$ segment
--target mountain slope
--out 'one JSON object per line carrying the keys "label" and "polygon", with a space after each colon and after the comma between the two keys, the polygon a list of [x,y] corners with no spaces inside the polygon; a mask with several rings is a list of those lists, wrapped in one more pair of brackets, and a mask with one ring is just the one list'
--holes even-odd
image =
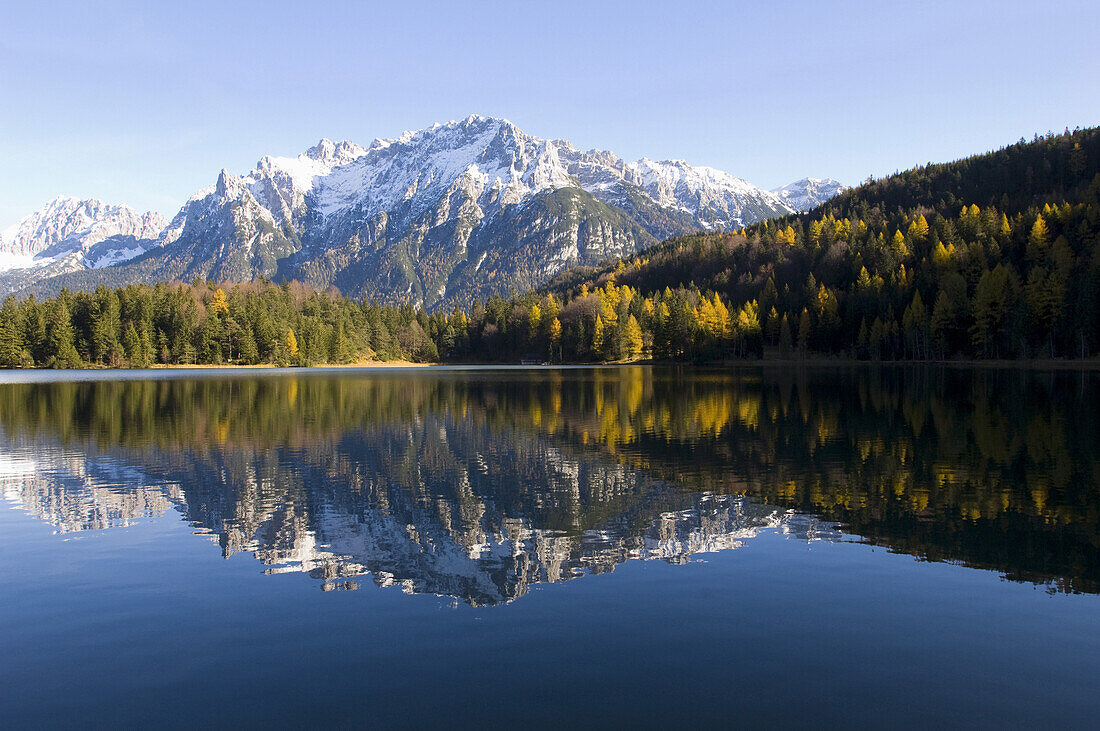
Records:
{"label": "mountain slope", "polygon": [[28,283],[63,272],[91,268],[100,268],[133,258],[152,246],[167,222],[160,214],[153,212],[140,213],[124,205],[111,205],[95,199],[82,200],[65,196],[60,196],[0,233],[0,288],[7,282],[24,286]]}
{"label": "mountain slope", "polygon": [[628,163],[607,151],[582,152],[563,140],[547,140],[528,135],[507,120],[473,116],[368,145],[325,140],[296,158],[263,157],[254,170],[240,177],[223,170],[214,184],[194,194],[141,257],[109,271],[77,272],[42,283],[41,291],[138,281],[207,279],[245,281],[258,277],[299,279],[318,287],[334,286],[347,294],[439,308],[541,284],[566,267],[629,256],[661,239],[700,230],[727,231],[815,204],[842,188],[832,180],[818,187],[801,186],[797,195],[767,192],[727,173],[678,161]]}

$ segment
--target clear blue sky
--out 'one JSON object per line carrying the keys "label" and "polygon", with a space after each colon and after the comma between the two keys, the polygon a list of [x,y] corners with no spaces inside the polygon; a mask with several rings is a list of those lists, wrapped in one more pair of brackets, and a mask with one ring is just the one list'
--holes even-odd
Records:
{"label": "clear blue sky", "polygon": [[855,182],[923,162],[952,159],[1051,130],[1100,124],[1100,2],[646,2],[462,3],[406,2],[268,2],[4,2],[0,11],[0,228],[59,194],[97,197],[171,215],[193,191],[214,181],[221,167],[244,173],[264,154],[295,155],[323,137],[368,141],[474,113],[505,116],[530,133],[613,150],[625,157],[677,158],[721,168],[769,189],[806,175]]}

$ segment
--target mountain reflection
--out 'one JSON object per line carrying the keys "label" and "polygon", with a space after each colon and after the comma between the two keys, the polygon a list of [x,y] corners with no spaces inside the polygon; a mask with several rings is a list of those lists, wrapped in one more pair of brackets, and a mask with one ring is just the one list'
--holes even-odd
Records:
{"label": "mountain reflection", "polygon": [[447,371],[335,374],[0,385],[1,481],[6,498],[64,531],[111,527],[175,509],[227,555],[250,551],[273,573],[306,571],[328,589],[355,588],[367,581],[485,606],[515,600],[535,584],[610,571],[629,558],[683,562],[700,553],[737,548],[764,529],[806,540],[839,538],[836,523],[874,543],[926,559],[960,562],[1059,590],[1096,592],[1100,587],[1095,404],[1091,376],[931,370],[709,371],[627,368],[553,371]]}

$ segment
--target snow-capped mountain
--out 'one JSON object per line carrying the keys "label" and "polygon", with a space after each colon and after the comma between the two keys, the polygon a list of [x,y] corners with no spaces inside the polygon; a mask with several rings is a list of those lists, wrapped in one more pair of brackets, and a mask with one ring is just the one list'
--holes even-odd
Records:
{"label": "snow-capped mountain", "polygon": [[60,196],[0,233],[0,288],[11,290],[60,273],[106,267],[132,259],[153,245],[168,221],[156,212],[141,213],[124,205],[111,205],[95,199],[80,200],[72,197]]}
{"label": "snow-capped mountain", "polygon": [[771,191],[789,207],[798,211],[807,211],[846,190],[846,186],[831,178],[825,179],[804,178]]}
{"label": "snow-capped mountain", "polygon": [[77,254],[87,259],[87,266],[97,268],[113,264],[137,255],[126,251],[123,241],[116,240],[111,247],[98,246],[109,239],[123,237],[136,244],[130,250],[138,249],[142,243],[156,240],[168,221],[156,212],[141,213],[125,205],[111,205],[95,199],[82,200],[61,195],[40,209],[0,232],[0,270],[30,267]]}
{"label": "snow-capped mountain", "polygon": [[771,193],[721,171],[673,160],[625,162],[609,151],[580,151],[566,140],[546,140],[527,134],[505,119],[472,116],[363,146],[324,139],[296,158],[264,156],[253,171],[241,176],[222,170],[215,183],[192,196],[167,226],[135,255],[157,247],[130,264],[102,272],[75,272],[43,284],[47,290],[90,287],[98,283],[174,279],[249,280],[259,276],[302,280],[316,287],[335,286],[346,294],[439,307],[538,286],[567,267],[627,256],[670,236],[701,230],[727,230],[817,204],[840,187],[833,181],[803,181]]}

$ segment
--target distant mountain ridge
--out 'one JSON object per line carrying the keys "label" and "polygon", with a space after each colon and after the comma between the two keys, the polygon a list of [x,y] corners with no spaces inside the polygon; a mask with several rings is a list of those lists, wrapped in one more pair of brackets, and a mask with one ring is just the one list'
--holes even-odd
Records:
{"label": "distant mountain ridge", "polygon": [[96,199],[82,200],[66,196],[59,196],[40,209],[0,232],[0,282],[11,281],[18,285],[27,274],[38,279],[62,272],[101,268],[132,259],[152,246],[169,221],[155,211],[141,213],[125,205],[111,205]]}
{"label": "distant mountain ridge", "polygon": [[547,140],[528,135],[505,119],[473,116],[362,145],[324,140],[295,158],[265,156],[246,176],[222,170],[214,184],[195,193],[168,223],[154,213],[143,226],[102,223],[99,229],[115,231],[109,250],[92,251],[105,237],[68,233],[68,256],[82,252],[62,265],[31,235],[28,219],[51,219],[50,205],[5,232],[0,251],[8,271],[0,275],[0,285],[13,292],[32,285],[40,291],[176,279],[250,280],[259,277],[297,279],[319,288],[335,287],[347,295],[439,308],[540,285],[564,268],[632,255],[664,238],[699,230],[728,230],[814,206],[845,189],[837,181],[805,179],[769,192],[725,172],[676,160],[626,162],[610,151],[581,151],[565,140]]}

